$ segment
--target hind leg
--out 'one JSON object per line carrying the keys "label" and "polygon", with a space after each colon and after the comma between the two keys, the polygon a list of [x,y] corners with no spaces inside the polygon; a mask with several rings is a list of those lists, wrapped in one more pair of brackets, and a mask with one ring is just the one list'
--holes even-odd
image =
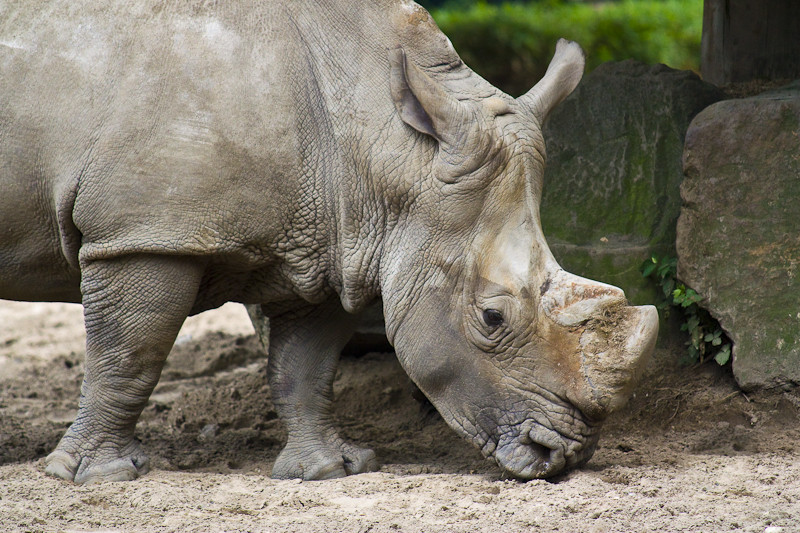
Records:
{"label": "hind leg", "polygon": [[46,473],[79,483],[133,479],[148,471],[148,460],[134,437],[135,424],[159,378],[166,357],[182,324],[194,303],[202,274],[202,265],[195,260],[164,256],[131,256],[123,258],[90,263],[82,269],[82,292],[87,335],[85,373],[77,416],[55,450],[46,458]]}

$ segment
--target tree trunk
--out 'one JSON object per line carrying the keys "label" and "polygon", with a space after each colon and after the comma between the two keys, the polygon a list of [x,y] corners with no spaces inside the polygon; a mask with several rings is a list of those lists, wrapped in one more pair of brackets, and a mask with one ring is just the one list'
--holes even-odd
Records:
{"label": "tree trunk", "polygon": [[800,0],[704,0],[704,12],[701,60],[702,77],[707,81],[719,85],[756,79],[792,79],[800,77]]}

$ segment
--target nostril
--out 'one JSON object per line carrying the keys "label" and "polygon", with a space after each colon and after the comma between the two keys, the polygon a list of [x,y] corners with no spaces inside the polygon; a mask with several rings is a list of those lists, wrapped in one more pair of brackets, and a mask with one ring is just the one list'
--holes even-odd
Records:
{"label": "nostril", "polygon": [[530,430],[523,433],[520,437],[520,442],[527,446],[530,452],[538,458],[539,468],[539,477],[546,477],[554,474],[562,469],[566,464],[567,460],[565,456],[565,442],[554,431],[535,424]]}
{"label": "nostril", "polygon": [[575,464],[577,460],[575,456],[575,442],[562,436],[555,430],[540,424],[532,420],[528,420],[517,427],[521,430],[515,434],[506,434],[501,437],[492,456],[503,469],[514,477],[525,479],[539,479],[551,477],[559,473],[570,464]]}
{"label": "nostril", "polygon": [[564,469],[567,464],[563,449],[559,447],[553,448],[540,442],[532,441],[525,445],[530,455],[535,458],[530,464],[531,470],[529,476],[539,478],[546,478],[555,475]]}
{"label": "nostril", "polygon": [[528,447],[532,449],[533,453],[542,459],[543,463],[548,465],[552,462],[551,458],[555,450],[544,445],[540,443],[532,442],[528,444]]}

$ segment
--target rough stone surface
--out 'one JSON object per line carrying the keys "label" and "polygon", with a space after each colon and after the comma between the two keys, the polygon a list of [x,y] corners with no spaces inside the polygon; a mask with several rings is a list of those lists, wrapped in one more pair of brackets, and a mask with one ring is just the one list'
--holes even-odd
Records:
{"label": "rough stone surface", "polygon": [[715,87],[703,82],[693,72],[673,70],[663,65],[648,65],[632,61],[604,64],[589,74],[570,97],[554,111],[544,132],[548,150],[541,215],[544,232],[557,261],[568,271],[620,287],[634,304],[653,303],[656,298],[656,286],[640,276],[639,266],[653,253],[674,255],[675,224],[680,211],[679,185],[683,178],[681,163],[685,133],[692,118],[704,108],[722,98],[722,93]]}
{"label": "rough stone surface", "polygon": [[697,116],[687,133],[685,157],[685,180],[681,189],[683,204],[678,225],[678,276],[705,297],[705,304],[733,340],[733,370],[739,384],[746,389],[800,383],[800,202],[800,81],[787,87],[749,98],[719,102]]}

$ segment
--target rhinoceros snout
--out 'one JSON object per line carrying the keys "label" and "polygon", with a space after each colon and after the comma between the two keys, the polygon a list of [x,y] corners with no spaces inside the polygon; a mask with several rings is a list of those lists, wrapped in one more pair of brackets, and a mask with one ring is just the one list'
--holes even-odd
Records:
{"label": "rhinoceros snout", "polygon": [[576,426],[565,430],[564,434],[542,423],[529,419],[515,428],[510,429],[500,437],[498,444],[492,455],[500,467],[509,475],[523,480],[547,478],[584,463],[591,457],[596,446],[599,426],[590,426],[576,420]]}

